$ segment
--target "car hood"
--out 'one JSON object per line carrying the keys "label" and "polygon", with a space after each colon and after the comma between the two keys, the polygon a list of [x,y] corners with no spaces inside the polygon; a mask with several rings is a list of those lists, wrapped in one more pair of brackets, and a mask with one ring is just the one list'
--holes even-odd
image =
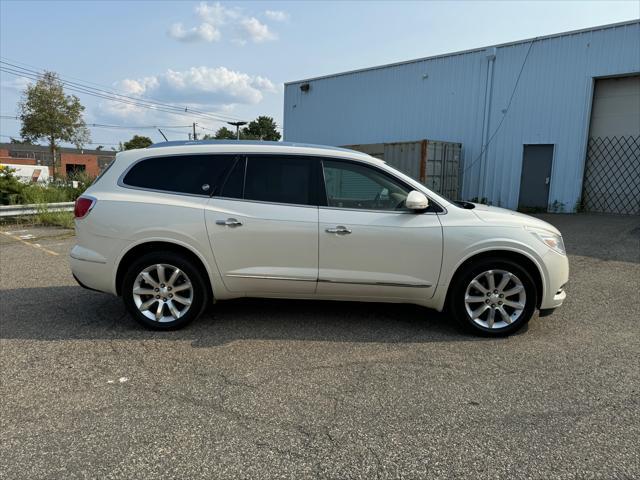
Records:
{"label": "car hood", "polygon": [[503,208],[495,207],[482,204],[474,204],[475,206],[472,211],[479,219],[485,222],[497,225],[526,226],[547,230],[555,233],[560,234],[559,230],[549,223],[532,216]]}

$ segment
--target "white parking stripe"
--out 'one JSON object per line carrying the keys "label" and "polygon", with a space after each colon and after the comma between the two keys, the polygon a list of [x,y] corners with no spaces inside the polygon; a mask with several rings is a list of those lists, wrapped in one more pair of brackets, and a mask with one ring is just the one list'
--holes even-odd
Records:
{"label": "white parking stripe", "polygon": [[[4,235],[14,239],[23,243],[24,244],[40,250],[44,252],[53,256],[59,256],[60,254],[49,249],[45,248],[38,244],[28,242],[23,239],[23,238],[12,235],[10,232],[0,232]],[[29,238],[35,238],[32,234]]]}

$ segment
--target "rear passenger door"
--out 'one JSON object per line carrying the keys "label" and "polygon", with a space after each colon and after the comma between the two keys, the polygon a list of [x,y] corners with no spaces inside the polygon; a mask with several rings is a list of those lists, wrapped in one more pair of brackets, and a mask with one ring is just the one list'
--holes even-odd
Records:
{"label": "rear passenger door", "polygon": [[205,211],[206,224],[212,250],[225,285],[229,291],[247,294],[269,294],[290,293],[313,294],[316,287],[318,268],[318,189],[320,163],[316,158],[280,154],[266,155],[255,155],[239,156],[219,191],[214,191]]}

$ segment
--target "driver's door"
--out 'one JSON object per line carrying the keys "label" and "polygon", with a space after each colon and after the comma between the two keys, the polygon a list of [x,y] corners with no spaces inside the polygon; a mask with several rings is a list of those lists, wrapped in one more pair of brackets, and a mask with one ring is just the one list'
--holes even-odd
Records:
{"label": "driver's door", "polygon": [[404,200],[412,188],[382,169],[360,163],[332,159],[323,161],[323,173],[326,197],[325,205],[319,208],[319,268],[317,294],[334,297],[338,296],[388,298],[429,298],[433,296],[440,272],[442,253],[442,230],[438,215],[432,212],[416,213],[404,208]]}

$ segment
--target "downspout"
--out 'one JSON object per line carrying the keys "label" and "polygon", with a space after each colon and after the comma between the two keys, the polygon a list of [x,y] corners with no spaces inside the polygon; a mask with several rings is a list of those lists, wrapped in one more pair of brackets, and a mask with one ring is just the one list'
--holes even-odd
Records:
{"label": "downspout", "polygon": [[485,85],[485,97],[483,123],[482,131],[481,160],[481,165],[478,192],[478,199],[485,197],[487,168],[488,154],[488,145],[490,133],[491,108],[494,76],[494,68],[497,50],[494,46],[486,52],[488,52],[486,57],[488,61],[487,70],[487,77]]}

